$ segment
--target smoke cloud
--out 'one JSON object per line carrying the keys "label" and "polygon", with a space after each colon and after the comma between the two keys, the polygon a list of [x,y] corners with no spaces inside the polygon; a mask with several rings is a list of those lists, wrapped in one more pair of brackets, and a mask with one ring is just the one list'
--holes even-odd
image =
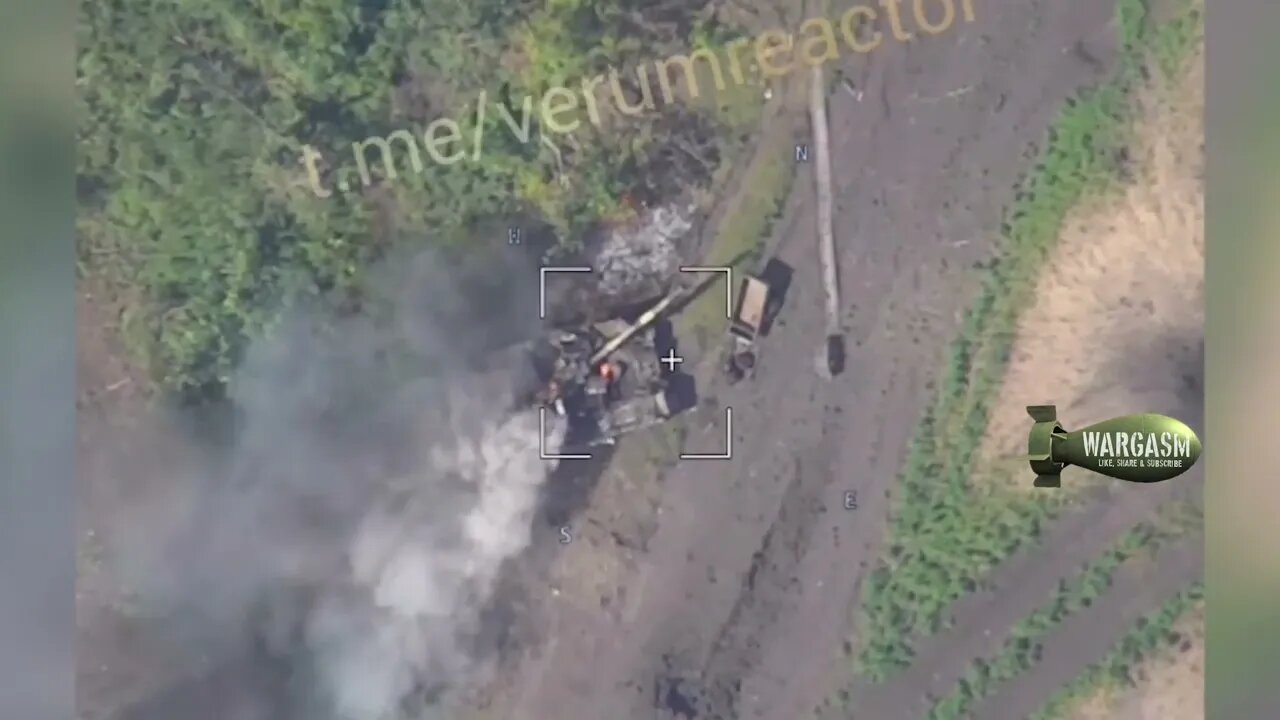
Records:
{"label": "smoke cloud", "polygon": [[[109,540],[116,572],[136,589],[142,618],[167,641],[177,678],[117,717],[121,720],[425,720],[446,716],[459,691],[487,676],[496,650],[483,624],[504,563],[527,547],[540,489],[551,468],[540,457],[537,411],[513,408],[512,379],[520,368],[491,360],[481,372],[475,359],[522,338],[512,330],[537,326],[526,314],[537,286],[518,279],[536,275],[511,265],[465,272],[424,256],[389,281],[381,312],[335,324],[299,312],[249,352],[231,390],[235,410],[231,443],[149,487],[113,525]],[[556,443],[561,430],[550,427],[547,443]]]}

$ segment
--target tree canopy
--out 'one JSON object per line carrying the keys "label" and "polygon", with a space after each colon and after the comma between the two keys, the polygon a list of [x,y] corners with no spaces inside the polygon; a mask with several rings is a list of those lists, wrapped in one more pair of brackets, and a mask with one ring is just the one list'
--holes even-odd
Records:
{"label": "tree canopy", "polygon": [[470,137],[480,91],[518,111],[524,95],[533,97],[531,137],[542,137],[537,101],[553,83],[576,87],[584,78],[613,66],[625,72],[715,33],[714,21],[670,4],[642,8],[640,0],[554,0],[545,3],[467,0],[96,0],[80,3],[78,78],[81,105],[79,173],[82,258],[138,290],[145,304],[137,310],[140,342],[165,386],[196,397],[220,392],[248,338],[269,331],[283,310],[301,301],[341,308],[359,306],[365,270],[389,249],[418,243],[453,246],[506,240],[477,236],[477,228],[503,217],[534,217],[570,246],[600,222],[628,212],[620,197],[637,186],[661,186],[675,165],[704,171],[715,162],[718,116],[697,105],[675,105],[619,123],[583,124],[573,135],[552,137],[553,143],[520,141],[494,112],[486,115],[483,153],[448,166],[434,164],[352,192],[317,196],[302,158],[304,145],[316,148],[335,165],[350,164],[352,142],[401,130],[419,133],[435,118],[452,117]]}

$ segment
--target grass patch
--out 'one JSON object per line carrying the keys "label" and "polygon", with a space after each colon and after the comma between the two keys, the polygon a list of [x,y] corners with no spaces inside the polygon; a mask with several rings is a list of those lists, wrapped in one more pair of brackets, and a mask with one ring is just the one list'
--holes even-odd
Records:
{"label": "grass patch", "polygon": [[[741,267],[759,259],[774,223],[782,214],[795,177],[796,169],[794,158],[795,133],[779,128],[774,133],[765,133],[734,206],[728,208],[703,259],[705,265]],[[692,338],[701,352],[711,348],[726,328],[723,290],[715,286],[692,301],[674,321],[679,337]]]}
{"label": "grass patch", "polygon": [[[763,96],[765,84],[756,71],[747,74],[743,83],[729,82],[722,88],[716,87],[715,76],[704,65],[698,64],[696,69],[702,94],[695,102],[700,103],[708,109],[736,143],[747,147],[756,131],[760,128],[766,101]],[[711,49],[719,56],[726,56],[729,50],[717,47]]]}
{"label": "grass patch", "polygon": [[1163,604],[1159,609],[1138,621],[1102,661],[1090,667],[1085,673],[1061,690],[1040,710],[1028,720],[1063,720],[1074,706],[1085,698],[1107,690],[1134,687],[1134,669],[1161,651],[1171,648],[1182,639],[1173,630],[1180,620],[1203,602],[1204,586],[1198,583]]}
{"label": "grass patch", "polygon": [[1087,564],[1071,582],[1063,582],[1055,596],[1049,603],[1015,626],[1001,651],[991,660],[976,660],[952,693],[935,704],[925,720],[957,720],[968,717],[975,703],[987,697],[998,684],[1012,679],[1033,667],[1039,660],[1042,650],[1042,639],[1069,616],[1089,606],[1110,589],[1115,572],[1127,561],[1137,559],[1170,540],[1183,536],[1184,526],[1158,522],[1140,524],[1129,531],[1106,553]]}
{"label": "grass patch", "polygon": [[1042,526],[1065,506],[1062,494],[1022,494],[1007,490],[977,490],[971,482],[975,458],[1014,341],[1020,310],[1029,304],[1036,280],[1057,240],[1065,216],[1083,197],[1115,186],[1121,153],[1132,133],[1130,94],[1154,59],[1160,67],[1176,67],[1198,36],[1199,10],[1191,3],[1170,22],[1150,28],[1143,0],[1118,1],[1122,51],[1118,69],[1109,82],[1069,102],[1054,125],[1037,164],[1022,183],[1002,226],[1002,254],[986,268],[983,285],[953,345],[932,406],[926,410],[911,444],[892,513],[889,550],[869,579],[864,595],[859,672],[877,682],[912,662],[912,639],[941,629],[945,608],[975,587],[981,577],[1021,546],[1039,535]]}

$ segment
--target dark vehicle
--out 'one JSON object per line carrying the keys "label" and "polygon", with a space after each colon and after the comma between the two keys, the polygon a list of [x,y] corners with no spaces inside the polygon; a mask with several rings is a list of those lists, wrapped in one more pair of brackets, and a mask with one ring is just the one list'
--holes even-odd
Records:
{"label": "dark vehicle", "polygon": [[732,381],[739,381],[751,375],[756,365],[756,340],[764,321],[769,287],[763,280],[752,276],[747,276],[742,279],[728,329],[730,344],[726,361],[726,369]]}
{"label": "dark vehicle", "polygon": [[730,341],[725,360],[725,370],[733,383],[752,376],[758,360],[757,338],[768,334],[779,312],[791,279],[791,269],[781,261],[771,260],[759,276],[745,275],[739,286],[728,330]]}

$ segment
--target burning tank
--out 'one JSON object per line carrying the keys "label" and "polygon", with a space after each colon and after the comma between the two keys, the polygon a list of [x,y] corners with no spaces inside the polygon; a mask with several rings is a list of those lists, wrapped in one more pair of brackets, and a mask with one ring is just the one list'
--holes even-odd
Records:
{"label": "burning tank", "polygon": [[663,318],[694,292],[691,282],[702,278],[681,273],[680,244],[694,226],[694,206],[671,205],[645,210],[631,222],[608,229],[584,250],[585,255],[560,259],[556,264],[591,268],[589,272],[561,273],[544,286],[544,327],[536,339],[503,352],[503,368],[516,367],[515,405],[520,408],[540,407],[547,409],[547,422],[565,422],[562,453],[615,442],[620,435],[667,420],[697,404],[692,377],[659,361],[676,346],[670,322]]}
{"label": "burning tank", "polygon": [[541,337],[517,349],[524,359],[518,376],[517,405],[543,407],[567,424],[563,452],[615,442],[620,435],[665,421],[697,404],[692,376],[670,369],[659,360],[676,346],[670,324],[662,315],[685,296],[685,289],[678,287],[639,313],[628,318],[628,309],[620,310],[621,315],[592,323],[552,327]]}

